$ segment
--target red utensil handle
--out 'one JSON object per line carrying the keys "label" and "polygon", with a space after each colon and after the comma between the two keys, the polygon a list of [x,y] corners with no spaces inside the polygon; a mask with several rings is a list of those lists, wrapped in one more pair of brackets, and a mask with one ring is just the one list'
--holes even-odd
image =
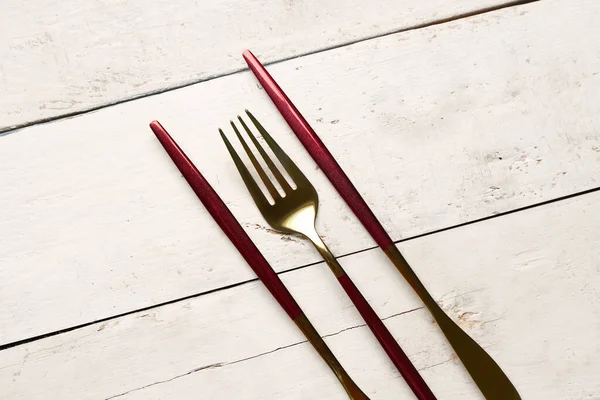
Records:
{"label": "red utensil handle", "polygon": [[290,317],[295,319],[302,314],[301,309],[262,254],[254,244],[222,200],[187,156],[157,120],[150,123],[150,127],[186,180],[213,218],[237,249],[256,274]]}
{"label": "red utensil handle", "polygon": [[[277,108],[292,130],[307,150],[311,156],[376,242],[384,250],[393,247],[394,243],[375,216],[360,194],[316,133],[291,101],[260,62],[248,49],[243,54],[244,59]],[[350,279],[346,276],[340,282],[357,307],[384,349],[415,394],[420,399],[436,399],[415,368]]]}
{"label": "red utensil handle", "polygon": [[336,189],[379,246],[384,250],[393,245],[393,242],[355,187],[313,129],[260,62],[250,51],[246,50],[243,54],[245,60],[277,108],[292,130],[307,150],[314,160]]}
{"label": "red utensil handle", "polygon": [[416,369],[387,328],[372,308],[347,274],[338,277],[338,280],[377,339],[391,360],[403,377],[417,398],[421,400],[436,400],[436,398]]}

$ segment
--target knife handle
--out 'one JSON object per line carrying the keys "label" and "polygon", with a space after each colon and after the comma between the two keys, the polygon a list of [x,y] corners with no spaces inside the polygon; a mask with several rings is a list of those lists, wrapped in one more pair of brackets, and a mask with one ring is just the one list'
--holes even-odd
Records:
{"label": "knife handle", "polygon": [[516,389],[498,365],[484,349],[480,346],[451,319],[439,306],[426,289],[395,245],[393,245],[384,251],[388,257],[416,292],[425,304],[456,353],[480,390],[487,400],[520,400],[521,398]]}
{"label": "knife handle", "polygon": [[250,68],[294,133],[320,168],[330,181],[379,246],[384,249],[394,244],[392,240],[360,194],[316,133],[284,92],[252,52],[245,50],[242,55]]}

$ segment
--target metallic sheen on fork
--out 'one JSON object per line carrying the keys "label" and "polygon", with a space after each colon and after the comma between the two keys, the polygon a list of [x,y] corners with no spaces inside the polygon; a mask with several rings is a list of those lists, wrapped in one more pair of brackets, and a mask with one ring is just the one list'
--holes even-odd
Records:
{"label": "metallic sheen on fork", "polygon": [[245,112],[256,127],[295,185],[294,190],[270,157],[265,151],[242,118],[238,116],[239,121],[284,192],[283,197],[279,192],[251,150],[233,121],[231,125],[255,169],[273,200],[273,204],[269,202],[221,129],[218,130],[242,178],[255,202],[266,221],[275,229],[288,233],[301,234],[312,242],[334,274],[381,345],[419,400],[435,400],[436,398],[391,334],[327,247],[317,232],[315,226],[318,207],[318,196],[314,187],[294,163],[277,144],[250,112]]}

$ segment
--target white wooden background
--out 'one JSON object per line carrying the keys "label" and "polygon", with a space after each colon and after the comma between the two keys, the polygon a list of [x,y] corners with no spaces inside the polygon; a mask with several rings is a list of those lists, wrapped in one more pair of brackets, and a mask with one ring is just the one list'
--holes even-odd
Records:
{"label": "white wooden background", "polygon": [[254,50],[267,66],[332,151],[443,308],[499,362],[525,399],[600,399],[600,246],[600,85],[600,2],[547,0],[525,4],[499,0],[329,2],[275,1],[168,2],[98,1],[6,1],[0,14],[0,284],[0,399],[284,399],[346,398],[337,381],[235,251],[186,184],[147,126],[152,119],[161,120],[234,212],[356,381],[373,399],[414,398],[314,250],[300,239],[273,234],[254,206],[215,131],[246,107],[257,115],[317,187],[322,202],[318,224],[330,246],[440,399],[477,399],[481,396],[419,301],[378,249],[291,133],[241,59],[243,48]]}

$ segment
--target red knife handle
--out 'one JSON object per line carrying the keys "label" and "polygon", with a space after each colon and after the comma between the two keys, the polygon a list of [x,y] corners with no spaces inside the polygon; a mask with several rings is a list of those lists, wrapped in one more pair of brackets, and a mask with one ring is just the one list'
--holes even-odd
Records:
{"label": "red knife handle", "polygon": [[287,96],[256,57],[247,49],[242,56],[285,120],[311,156],[376,242],[384,250],[393,245],[392,240],[360,194],[316,133]]}

